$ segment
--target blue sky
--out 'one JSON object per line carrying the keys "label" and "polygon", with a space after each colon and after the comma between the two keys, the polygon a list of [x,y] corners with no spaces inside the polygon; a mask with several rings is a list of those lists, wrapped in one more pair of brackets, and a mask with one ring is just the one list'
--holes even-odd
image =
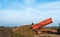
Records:
{"label": "blue sky", "polygon": [[33,21],[33,23],[37,23],[42,21],[43,20],[51,17],[53,21],[53,23],[48,26],[58,26],[58,24],[60,21],[60,0],[0,0],[0,26],[17,26],[31,24]]}

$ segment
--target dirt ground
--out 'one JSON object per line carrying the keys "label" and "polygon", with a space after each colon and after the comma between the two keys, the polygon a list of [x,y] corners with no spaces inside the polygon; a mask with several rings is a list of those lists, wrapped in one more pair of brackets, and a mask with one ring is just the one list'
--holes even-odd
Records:
{"label": "dirt ground", "polygon": [[42,34],[38,35],[34,35],[34,37],[60,37],[60,35],[56,34]]}

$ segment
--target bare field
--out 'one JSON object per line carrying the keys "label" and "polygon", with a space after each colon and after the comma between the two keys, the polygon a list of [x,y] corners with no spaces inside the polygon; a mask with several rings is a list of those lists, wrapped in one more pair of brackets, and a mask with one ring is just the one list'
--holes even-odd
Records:
{"label": "bare field", "polygon": [[[4,35],[1,32],[4,32],[7,33],[7,36],[8,34],[14,37],[60,37],[60,35],[57,34],[43,33],[42,34],[38,35],[33,30],[30,29],[31,25],[25,25],[25,26],[16,27],[16,28],[0,28],[0,31],[1,31],[0,34],[2,34],[0,35],[1,36],[1,35]],[[55,28],[50,27],[51,29],[56,29],[57,30],[56,26]],[[9,31],[12,31],[12,32]],[[8,33],[11,33],[11,34]],[[7,29],[9,29],[7,30]],[[2,31],[1,30],[2,30]],[[11,35],[12,34],[12,35]]]}

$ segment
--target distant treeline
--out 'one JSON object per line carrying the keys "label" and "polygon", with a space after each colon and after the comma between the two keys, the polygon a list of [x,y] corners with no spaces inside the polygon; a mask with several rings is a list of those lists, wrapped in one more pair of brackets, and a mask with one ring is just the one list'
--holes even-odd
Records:
{"label": "distant treeline", "polygon": [[17,26],[13,27],[1,26],[0,27],[1,28],[17,28]]}

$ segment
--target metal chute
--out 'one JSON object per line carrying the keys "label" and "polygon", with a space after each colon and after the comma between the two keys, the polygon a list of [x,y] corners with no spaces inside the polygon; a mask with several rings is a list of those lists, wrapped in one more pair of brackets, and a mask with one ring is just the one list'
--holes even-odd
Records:
{"label": "metal chute", "polygon": [[47,19],[36,24],[32,25],[32,29],[35,30],[39,28],[43,28],[42,27],[47,25],[51,23],[52,23],[52,19],[50,18]]}

